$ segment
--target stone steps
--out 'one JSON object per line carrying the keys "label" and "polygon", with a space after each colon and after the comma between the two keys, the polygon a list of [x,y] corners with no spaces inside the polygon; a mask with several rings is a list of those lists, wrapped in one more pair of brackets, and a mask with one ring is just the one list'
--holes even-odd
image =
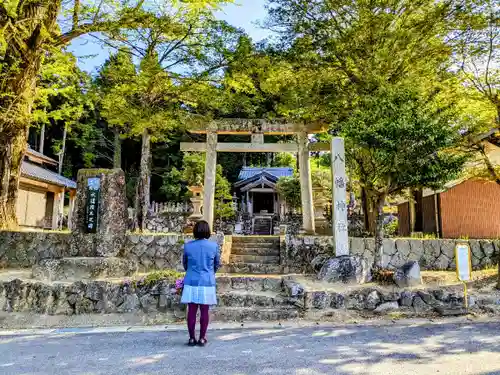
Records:
{"label": "stone steps", "polygon": [[236,291],[229,292],[218,294],[218,306],[227,307],[260,307],[267,308],[290,307],[295,307],[295,300],[282,296],[275,292],[258,292]]}
{"label": "stone steps", "polygon": [[278,256],[279,258],[280,253],[279,249],[274,248],[260,247],[240,247],[234,248],[233,246],[231,253],[233,255],[240,255],[263,256]]}
{"label": "stone steps", "polygon": [[280,239],[279,236],[267,236],[258,235],[254,236],[233,236],[232,239],[233,246],[234,244],[247,243],[252,243],[257,244],[255,243],[261,244],[265,243],[276,244],[280,245],[279,244]]}
{"label": "stone steps", "polygon": [[270,264],[248,263],[230,263],[222,266],[220,271],[221,273],[246,274],[278,274],[282,273],[282,267],[277,264]]}
{"label": "stone steps", "polygon": [[245,250],[248,249],[254,249],[273,250],[279,250],[279,243],[271,242],[248,242],[234,243],[233,241],[232,246],[232,250],[239,249]]}
{"label": "stone steps", "polygon": [[219,293],[237,290],[238,291],[266,291],[283,292],[283,281],[281,276],[269,276],[265,275],[260,277],[258,276],[239,276],[223,275],[216,277],[217,291]]}
{"label": "stone steps", "polygon": [[237,263],[258,264],[273,264],[278,265],[280,260],[279,256],[252,255],[251,255],[231,255],[230,258],[230,262],[233,263]]}

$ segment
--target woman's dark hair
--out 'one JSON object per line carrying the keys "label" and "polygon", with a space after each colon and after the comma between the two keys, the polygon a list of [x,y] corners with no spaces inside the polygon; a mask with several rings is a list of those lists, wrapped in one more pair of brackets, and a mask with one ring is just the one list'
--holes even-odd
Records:
{"label": "woman's dark hair", "polygon": [[201,220],[196,223],[194,227],[193,232],[194,238],[198,240],[201,239],[209,239],[211,235],[211,231],[208,222]]}

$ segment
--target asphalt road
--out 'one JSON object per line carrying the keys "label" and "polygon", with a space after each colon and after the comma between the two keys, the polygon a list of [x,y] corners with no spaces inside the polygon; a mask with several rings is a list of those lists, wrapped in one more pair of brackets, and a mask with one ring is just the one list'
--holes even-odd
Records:
{"label": "asphalt road", "polygon": [[500,323],[472,323],[411,326],[349,326],[337,328],[303,328],[230,330],[212,331],[209,345],[204,348],[190,348],[185,346],[185,332],[135,332],[79,334],[71,333],[52,333],[41,335],[0,336],[0,375],[48,375],[56,374],[87,375],[111,375],[190,374],[194,375],[293,374],[297,375],[368,374],[454,374],[500,374]]}

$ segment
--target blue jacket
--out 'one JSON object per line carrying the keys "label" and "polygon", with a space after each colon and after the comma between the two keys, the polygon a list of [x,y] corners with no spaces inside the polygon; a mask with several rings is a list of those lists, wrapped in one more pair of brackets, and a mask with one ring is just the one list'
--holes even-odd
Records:
{"label": "blue jacket", "polygon": [[218,269],[220,265],[220,256],[219,247],[217,243],[207,240],[195,240],[184,245],[183,265],[186,272],[184,280],[184,285],[197,286],[215,286],[215,273]]}

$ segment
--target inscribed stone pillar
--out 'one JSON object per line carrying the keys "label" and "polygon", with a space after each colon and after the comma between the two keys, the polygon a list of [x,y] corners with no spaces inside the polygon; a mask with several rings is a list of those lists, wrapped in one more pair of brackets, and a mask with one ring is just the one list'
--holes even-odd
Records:
{"label": "inscribed stone pillar", "polygon": [[64,187],[61,191],[54,193],[54,196],[52,212],[52,218],[51,229],[54,230],[58,230],[60,225],[60,219],[62,216],[63,211],[64,207]]}
{"label": "inscribed stone pillar", "polygon": [[99,256],[108,257],[118,255],[123,246],[128,225],[128,219],[127,202],[125,190],[125,173],[120,169],[87,169],[78,171],[77,184],[76,206],[73,215],[73,238],[71,251],[73,255],[86,256]]}
{"label": "inscribed stone pillar", "polygon": [[213,231],[214,215],[214,209],[215,185],[217,161],[217,137],[216,126],[211,124],[207,133],[207,140],[206,161],[205,168],[203,212],[204,214],[204,220],[207,221]]}
{"label": "inscribed stone pillar", "polygon": [[309,158],[308,137],[307,132],[303,131],[303,132],[298,133],[298,145],[299,151],[298,153],[301,194],[303,221],[303,227],[306,233],[311,234],[315,234],[315,226],[313,204],[313,199],[312,184],[310,163]]}
{"label": "inscribed stone pillar", "polygon": [[68,229],[70,229],[70,231],[73,227],[74,215],[75,205],[76,193],[74,190],[70,190],[69,202],[68,219]]}
{"label": "inscribed stone pillar", "polygon": [[348,221],[347,214],[346,189],[347,179],[345,167],[345,157],[344,138],[333,138],[331,144],[332,176],[332,190],[333,194],[332,207],[333,232],[336,256],[340,256],[349,255]]}

